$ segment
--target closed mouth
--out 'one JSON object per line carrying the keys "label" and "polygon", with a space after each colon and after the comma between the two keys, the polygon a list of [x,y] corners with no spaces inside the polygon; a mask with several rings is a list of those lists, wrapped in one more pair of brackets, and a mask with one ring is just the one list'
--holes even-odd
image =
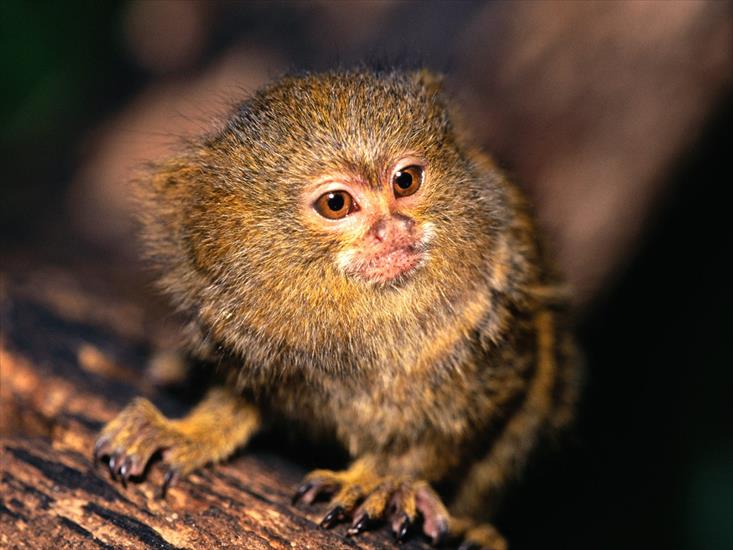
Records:
{"label": "closed mouth", "polygon": [[414,246],[405,246],[395,248],[379,255],[373,257],[357,266],[356,267],[357,275],[369,281],[377,283],[389,283],[407,275],[419,266],[423,258],[423,253]]}

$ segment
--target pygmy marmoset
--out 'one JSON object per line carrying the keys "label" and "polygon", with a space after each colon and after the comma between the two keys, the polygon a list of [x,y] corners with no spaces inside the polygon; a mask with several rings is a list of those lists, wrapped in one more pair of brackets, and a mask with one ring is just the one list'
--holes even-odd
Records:
{"label": "pygmy marmoset", "polygon": [[427,71],[355,70],[285,76],[238,105],[223,129],[188,146],[180,155],[159,165],[137,186],[146,250],[161,270],[160,285],[187,319],[188,353],[221,365],[226,383],[213,388],[184,419],[168,420],[147,399],[137,399],[101,431],[94,457],[107,456],[112,473],[124,480],[142,474],[153,453],[163,450],[167,484],[207,463],[224,459],[262,428],[274,423],[314,435],[330,435],[342,444],[353,460],[345,471],[317,470],[308,475],[294,498],[308,504],[321,495],[331,495],[332,508],[321,524],[326,527],[348,520],[353,535],[385,520],[400,538],[415,524],[433,541],[455,541],[466,546],[504,550],[507,542],[485,521],[507,479],[515,474],[539,439],[569,422],[576,394],[576,365],[562,297],[521,192],[468,140],[443,92],[440,79]]}

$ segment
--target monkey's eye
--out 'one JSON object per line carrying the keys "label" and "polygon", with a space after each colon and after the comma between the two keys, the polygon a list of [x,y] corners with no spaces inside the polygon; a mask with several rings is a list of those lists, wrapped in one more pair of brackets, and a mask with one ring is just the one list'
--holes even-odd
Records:
{"label": "monkey's eye", "polygon": [[393,187],[395,195],[398,198],[409,196],[417,192],[421,185],[423,176],[423,170],[420,166],[414,165],[403,168],[396,172],[393,177]]}
{"label": "monkey's eye", "polygon": [[329,219],[339,219],[343,218],[356,209],[356,205],[353,200],[350,194],[344,191],[339,190],[326,193],[320,196],[314,204],[315,210],[322,216]]}

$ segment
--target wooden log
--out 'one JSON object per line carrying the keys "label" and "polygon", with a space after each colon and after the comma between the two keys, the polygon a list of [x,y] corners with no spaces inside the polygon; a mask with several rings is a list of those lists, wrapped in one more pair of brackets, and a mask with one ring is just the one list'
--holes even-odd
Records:
{"label": "wooden log", "polygon": [[[353,538],[345,537],[346,525],[324,531],[317,523],[326,511],[326,504],[307,509],[290,505],[291,495],[306,470],[287,456],[262,448],[242,451],[228,463],[205,467],[170,489],[164,501],[155,496],[162,480],[162,468],[150,467],[145,480],[124,486],[112,481],[104,466],[91,464],[91,450],[97,431],[135,395],[146,394],[168,414],[180,414],[189,405],[155,389],[143,375],[150,344],[143,331],[126,324],[138,320],[139,306],[117,302],[112,291],[105,299],[83,289],[94,285],[63,284],[74,279],[45,274],[38,284],[18,284],[18,280],[0,282],[0,435],[0,548],[154,548],[159,549],[233,547],[257,549],[393,548],[392,537],[385,528]],[[412,541],[405,548],[427,548],[422,541]],[[22,280],[33,281],[33,275],[24,274]]]}

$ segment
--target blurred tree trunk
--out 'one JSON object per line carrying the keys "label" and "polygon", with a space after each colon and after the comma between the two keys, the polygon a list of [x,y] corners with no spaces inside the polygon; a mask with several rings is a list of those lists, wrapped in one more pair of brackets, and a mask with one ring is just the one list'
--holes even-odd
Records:
{"label": "blurred tree trunk", "polygon": [[489,151],[505,162],[529,189],[543,223],[554,238],[561,266],[570,278],[579,306],[588,303],[608,282],[612,274],[632,256],[656,206],[663,202],[665,189],[673,180],[684,154],[694,146],[708,120],[733,87],[733,2],[693,0],[681,2],[626,1],[614,2],[586,2],[566,1],[489,4],[468,29],[459,60],[459,77],[466,83],[471,125]]}

